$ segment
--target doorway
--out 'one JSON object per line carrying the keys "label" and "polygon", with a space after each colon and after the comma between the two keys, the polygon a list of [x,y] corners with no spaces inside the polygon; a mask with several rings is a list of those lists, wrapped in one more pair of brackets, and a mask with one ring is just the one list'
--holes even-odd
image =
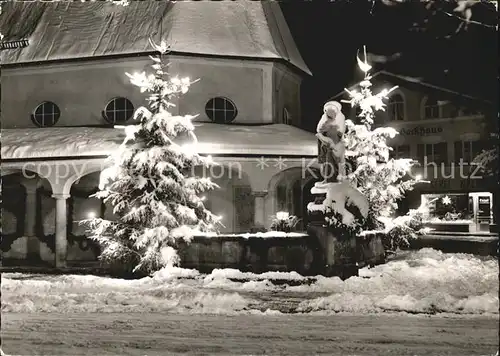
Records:
{"label": "doorway", "polygon": [[476,232],[489,232],[489,225],[493,223],[493,198],[492,193],[486,192],[479,192],[477,193],[469,193],[469,205],[472,205],[472,213],[473,227]]}

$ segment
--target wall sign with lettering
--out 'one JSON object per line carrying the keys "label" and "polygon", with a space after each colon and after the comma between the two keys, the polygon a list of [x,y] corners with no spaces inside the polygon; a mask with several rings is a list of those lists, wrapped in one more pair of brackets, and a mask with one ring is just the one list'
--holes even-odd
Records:
{"label": "wall sign with lettering", "polygon": [[423,136],[442,133],[443,131],[442,127],[434,127],[430,128],[426,127],[418,126],[413,128],[409,129],[402,128],[400,131],[400,134],[404,135]]}
{"label": "wall sign with lettering", "polygon": [[490,198],[488,197],[480,197],[479,200],[479,204],[486,204],[488,207],[490,204]]}

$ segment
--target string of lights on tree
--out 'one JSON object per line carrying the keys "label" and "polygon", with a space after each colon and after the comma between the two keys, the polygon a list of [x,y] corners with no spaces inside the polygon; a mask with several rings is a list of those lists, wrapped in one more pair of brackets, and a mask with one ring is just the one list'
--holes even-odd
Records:
{"label": "string of lights on tree", "polygon": [[389,154],[392,149],[387,142],[399,134],[393,127],[379,127],[373,128],[375,117],[377,111],[385,111],[386,104],[384,102],[397,87],[385,88],[374,94],[372,90],[372,85],[370,71],[373,67],[367,62],[366,47],[364,47],[364,61],[357,57],[358,67],[364,74],[364,78],[359,84],[359,90],[344,89],[351,99],[341,101],[350,104],[353,108],[360,107],[360,112],[356,120],[360,122],[356,124],[351,120],[346,120],[347,132],[345,136],[346,148],[346,160],[349,164],[347,178],[353,186],[357,187],[368,199],[370,208],[368,222],[368,229],[375,229],[381,227],[380,218],[392,216],[397,208],[397,201],[404,197],[405,192],[412,190],[417,183],[427,183],[420,176],[412,177],[412,168],[418,163],[414,160],[405,158],[393,159]]}
{"label": "string of lights on tree", "polygon": [[163,41],[158,45],[151,41],[152,46],[160,55],[151,57],[154,73],[126,73],[132,84],[138,87],[142,93],[149,93],[148,107],[139,107],[132,118],[140,123],[133,125],[115,127],[125,130],[125,138],[120,148],[110,156],[111,165],[101,172],[99,191],[94,196],[112,205],[117,219],[111,220],[96,218],[84,221],[90,228],[90,237],[103,247],[100,259],[111,262],[119,261],[138,270],[150,273],[167,265],[174,265],[179,262],[178,249],[184,243],[189,243],[192,238],[200,233],[217,231],[222,219],[205,208],[202,193],[219,187],[210,178],[197,176],[194,167],[210,167],[216,163],[209,157],[202,157],[197,152],[197,141],[192,120],[197,115],[173,115],[169,110],[176,105],[171,100],[178,95],[186,93],[195,81],[171,75],[168,71],[168,64],[163,60],[170,47]]}

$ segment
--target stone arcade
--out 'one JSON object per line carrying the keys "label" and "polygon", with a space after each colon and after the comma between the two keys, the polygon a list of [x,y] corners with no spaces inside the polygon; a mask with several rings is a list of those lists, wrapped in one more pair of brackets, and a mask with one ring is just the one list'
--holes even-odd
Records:
{"label": "stone arcade", "polygon": [[144,96],[129,83],[126,72],[142,71],[149,67],[149,37],[171,41],[172,51],[168,58],[173,72],[200,79],[187,94],[179,99],[176,108],[182,114],[200,114],[195,123],[202,154],[210,155],[225,168],[222,172],[210,172],[222,189],[207,195],[207,206],[215,213],[224,217],[224,233],[245,232],[269,227],[272,215],[279,211],[287,211],[302,218],[307,223],[306,205],[310,195],[309,190],[315,179],[313,174],[304,174],[303,166],[314,167],[318,143],[313,134],[301,129],[300,86],[302,78],[310,72],[297,49],[278,4],[273,2],[188,2],[133,2],[125,8],[102,2],[84,3],[75,2],[65,3],[18,2],[4,4],[0,25],[6,40],[14,40],[20,32],[34,45],[2,52],[2,181],[3,189],[2,226],[3,230],[2,255],[4,263],[24,264],[28,263],[65,265],[95,260],[95,252],[85,238],[85,230],[77,222],[90,216],[112,217],[112,209],[89,197],[97,189],[99,173],[106,164],[105,159],[122,141],[121,131],[111,128],[114,124],[127,125],[134,110],[144,104]]}

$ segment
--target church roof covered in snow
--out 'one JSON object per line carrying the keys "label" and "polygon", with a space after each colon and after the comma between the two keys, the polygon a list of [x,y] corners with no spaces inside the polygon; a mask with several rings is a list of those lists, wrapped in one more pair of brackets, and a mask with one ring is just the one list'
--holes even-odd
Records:
{"label": "church roof covered in snow", "polygon": [[311,74],[297,48],[278,3],[273,1],[242,1],[133,1],[127,6],[116,5],[109,2],[80,2],[76,1],[62,2],[10,2],[3,5],[3,12],[0,18],[0,32],[5,36],[4,40],[29,39],[29,47],[1,52],[0,58],[3,65],[105,56],[138,54],[152,51],[149,41],[150,37],[157,42],[162,38],[171,45],[172,53],[178,53],[286,61],[303,72]]}
{"label": "church roof covered in snow", "polygon": [[[52,127],[50,128],[8,129],[1,130],[1,156],[3,161],[36,159],[67,158],[106,156],[119,147],[125,136],[124,131],[120,129],[91,127]],[[317,140],[314,134],[289,125],[279,124],[252,126],[234,125],[222,125],[211,123],[195,123],[195,132],[199,141],[199,154],[205,154],[231,156],[269,155],[286,156],[315,157],[317,153]]]}

